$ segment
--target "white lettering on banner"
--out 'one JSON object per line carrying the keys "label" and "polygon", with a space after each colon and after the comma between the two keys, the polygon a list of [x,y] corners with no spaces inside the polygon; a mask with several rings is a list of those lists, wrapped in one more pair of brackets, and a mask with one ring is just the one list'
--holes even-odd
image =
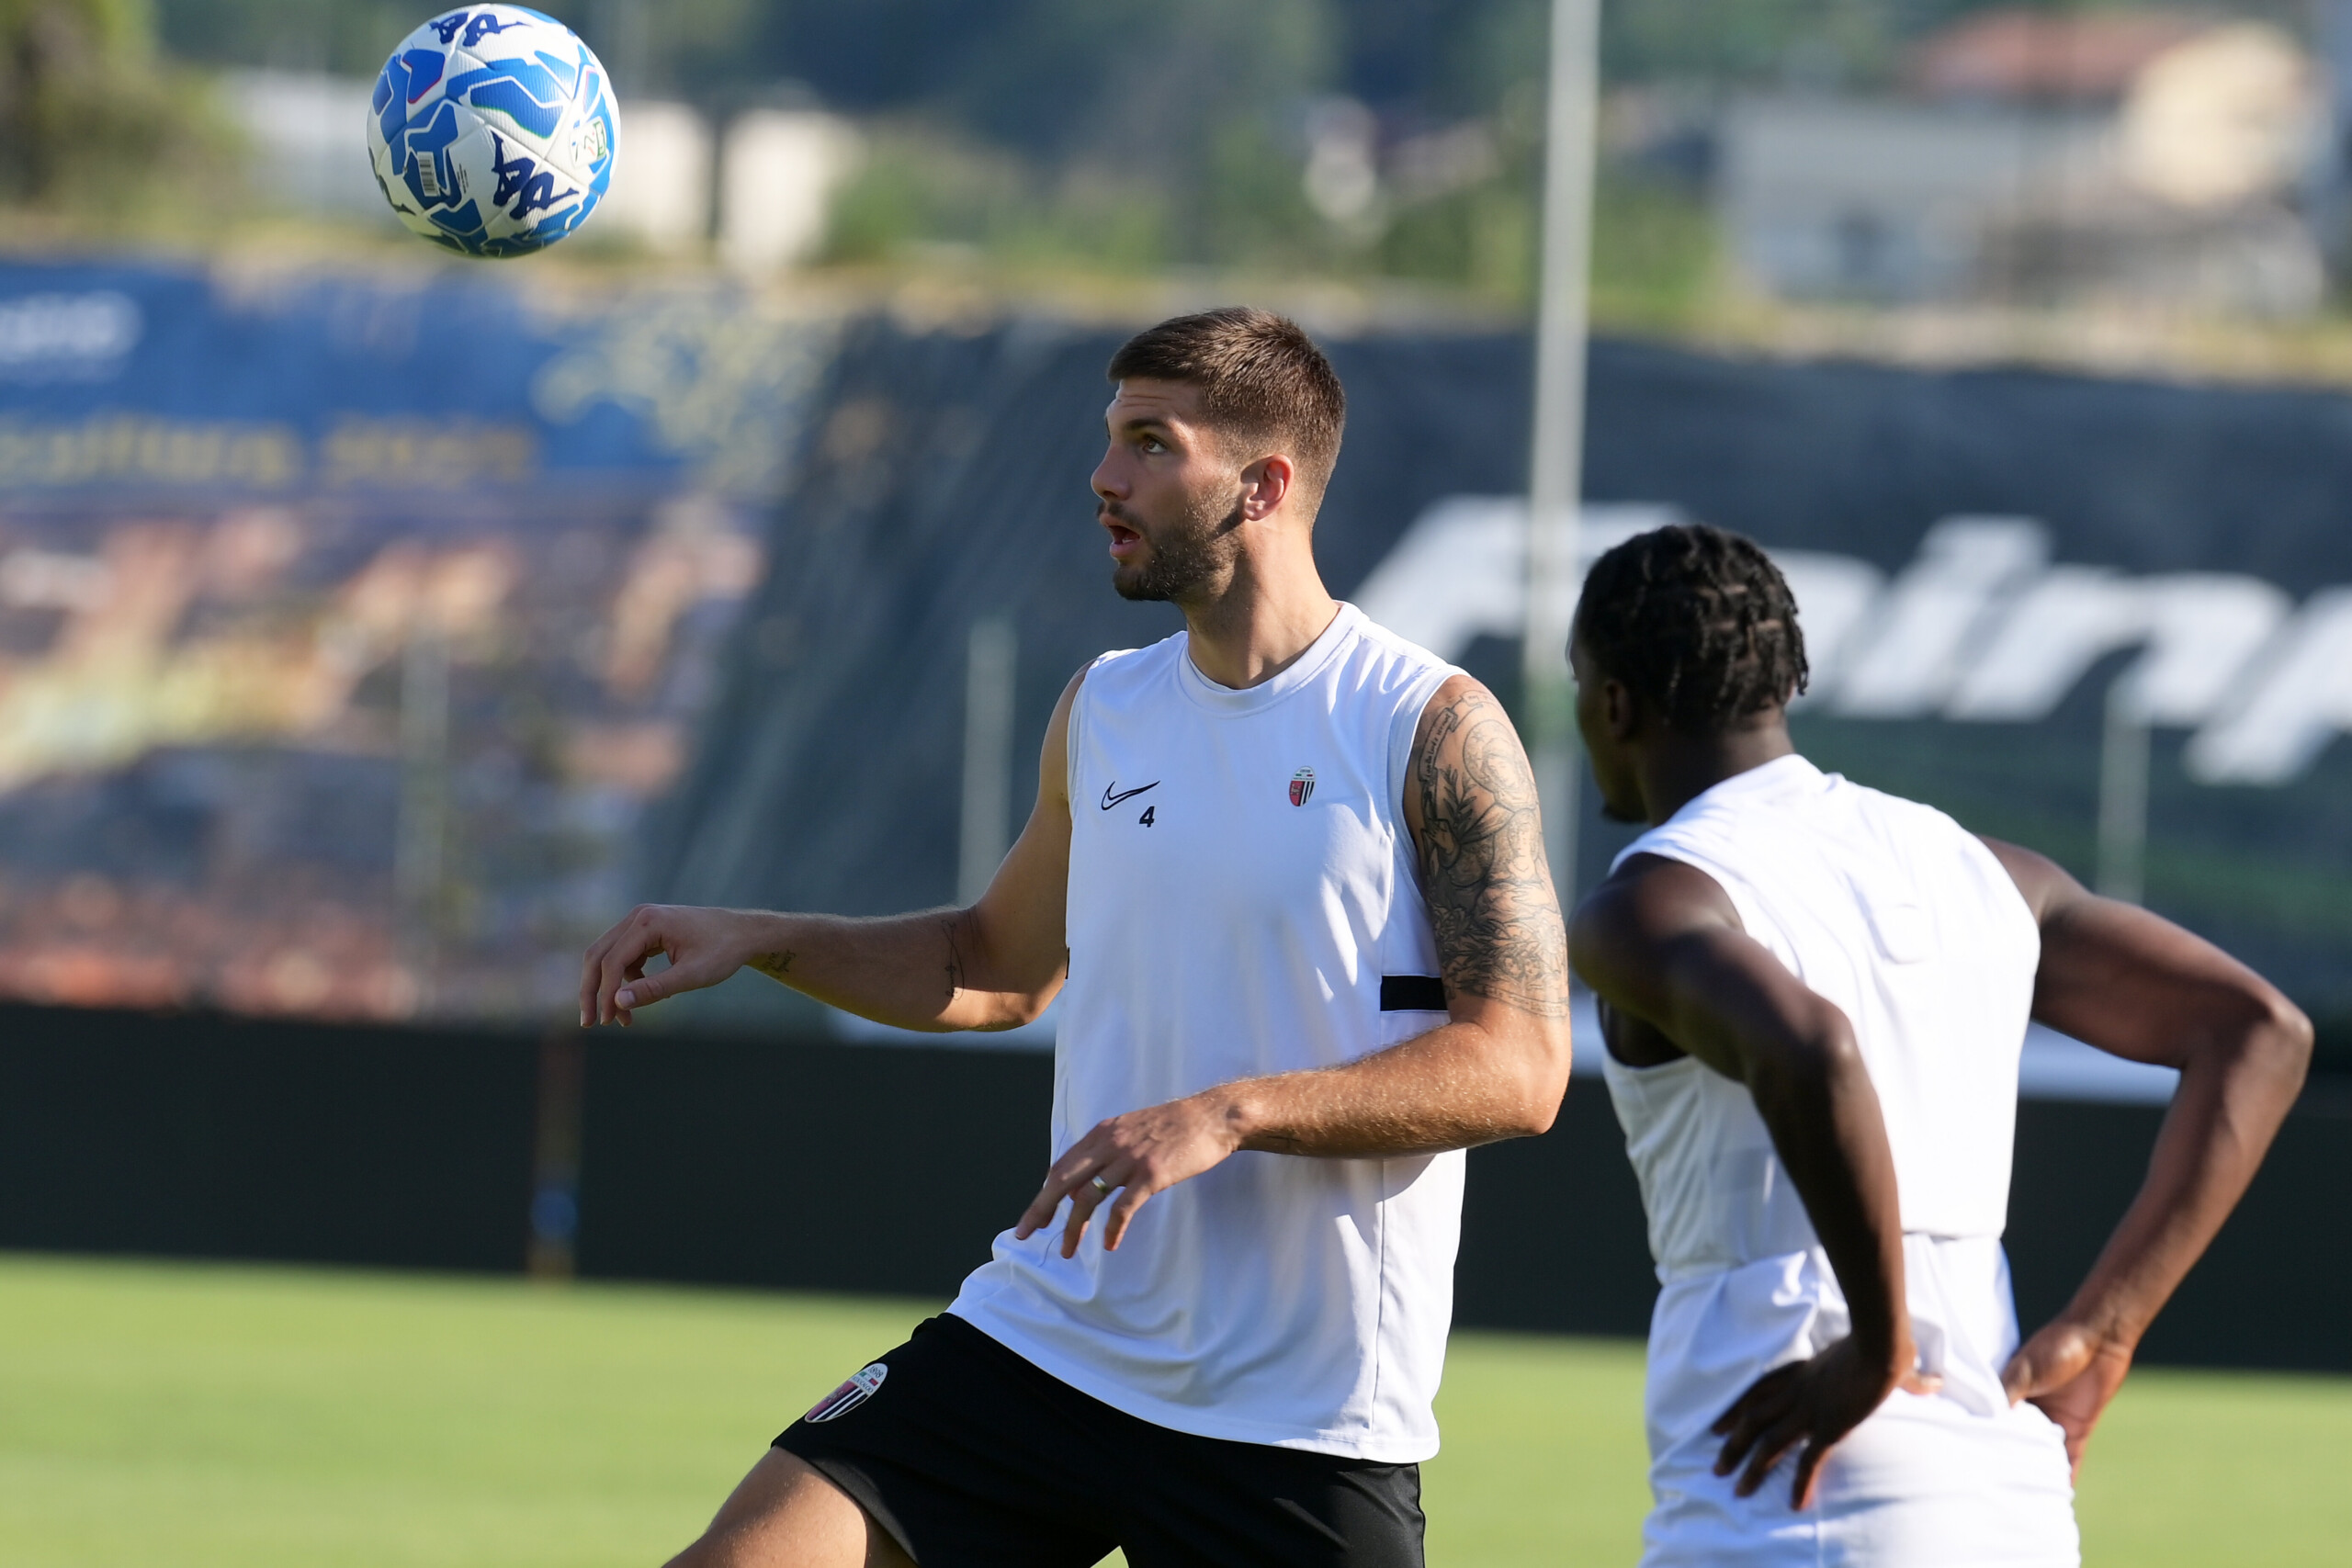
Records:
{"label": "white lettering on banner", "polygon": [[[1517,639],[1524,629],[1527,506],[1523,498],[1458,496],[1441,499],[1429,506],[1357,590],[1356,602],[1377,624],[1447,659],[1454,658],[1480,635]],[[1578,536],[1580,568],[1587,569],[1606,549],[1642,532],[1679,521],[1679,513],[1670,507],[1599,505],[1581,508]]]}
{"label": "white lettering on banner", "polygon": [[2258,660],[2248,700],[2220,715],[2192,739],[2185,759],[2190,776],[2211,783],[2283,784],[2307,770],[2335,734],[2352,728],[2352,588],[2334,588],[2314,595],[2295,620]]}
{"label": "white lettering on banner", "polygon": [[2137,639],[2145,630],[2145,618],[2133,585],[2109,568],[2056,565],[2014,597],[1981,654],[1962,675],[1944,709],[1951,717],[1984,720],[2015,720],[2045,715],[2100,657]]}
{"label": "white lettering on banner", "polygon": [[1830,705],[1842,716],[1891,718],[1924,716],[1939,711],[1963,671],[1962,659],[1973,652],[1991,607],[2020,581],[2040,570],[2047,556],[2047,531],[2029,520],[2012,518],[1956,518],[1935,524],[1921,541],[1917,559],[1902,572],[1878,604],[1843,667],[1826,671]]}
{"label": "white lettering on banner", "polygon": [[[2145,649],[2124,671],[2150,724],[2199,729],[2186,755],[2190,776],[2207,784],[2282,784],[2305,773],[2336,733],[2352,729],[2352,587],[2316,593],[2298,615],[2282,589],[2247,575],[2189,572],[2134,579],[2108,567],[2049,564],[2049,530],[2030,518],[1954,517],[1936,524],[1922,538],[1917,558],[1890,583],[1871,562],[1826,552],[1772,550],[1800,605],[1814,678],[1807,698],[1845,717],[2029,722],[2047,716],[2100,659],[2134,647]],[[1447,659],[1458,658],[1477,637],[1518,637],[1524,624],[1524,500],[1459,495],[1432,502],[1359,588],[1355,600],[1372,618]],[[1632,503],[1584,507],[1579,552],[1584,566],[1624,538],[1679,518],[1669,505]]]}
{"label": "white lettering on banner", "polygon": [[25,380],[103,378],[112,374],[141,336],[144,321],[137,303],[126,295],[108,290],[80,294],[38,293],[0,300],[0,378]]}
{"label": "white lettering on banner", "polygon": [[2133,671],[2143,707],[2151,723],[2191,728],[2215,714],[2240,671],[2246,670],[2293,612],[2292,599],[2277,586],[2252,577],[2202,573],[2159,577],[2144,581],[2149,620],[2149,651]]}
{"label": "white lettering on banner", "polygon": [[1772,554],[1800,606],[1809,665],[1815,672],[1802,703],[1813,703],[1828,686],[1854,645],[1854,633],[1862,629],[1885,588],[1885,575],[1871,564],[1855,558],[1809,551],[1777,551]]}
{"label": "white lettering on banner", "polygon": [[2058,566],[2017,594],[1943,711],[1955,719],[2025,721],[2047,716],[2101,657],[2144,642],[2148,651],[2130,671],[2143,716],[2152,723],[2192,727],[2211,714],[2233,679],[2270,638],[2292,609],[2288,594],[2255,578],[2218,574],[2185,574],[2134,580],[2106,568]]}

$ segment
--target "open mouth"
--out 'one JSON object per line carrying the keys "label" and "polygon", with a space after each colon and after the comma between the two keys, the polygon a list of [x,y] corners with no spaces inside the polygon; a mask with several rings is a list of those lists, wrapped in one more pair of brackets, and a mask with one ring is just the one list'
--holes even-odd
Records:
{"label": "open mouth", "polygon": [[1142,544],[1142,536],[1138,530],[1119,521],[1106,517],[1102,519],[1102,525],[1110,536],[1110,552],[1114,558],[1123,558]]}

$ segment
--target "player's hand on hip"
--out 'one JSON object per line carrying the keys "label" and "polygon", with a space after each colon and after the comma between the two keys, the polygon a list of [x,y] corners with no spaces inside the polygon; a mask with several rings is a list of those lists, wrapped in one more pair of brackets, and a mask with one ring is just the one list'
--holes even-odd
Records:
{"label": "player's hand on hip", "polygon": [[1063,1230],[1061,1256],[1073,1257],[1092,1216],[1107,1201],[1102,1246],[1115,1251],[1136,1211],[1155,1194],[1216,1167],[1238,1147],[1240,1140],[1222,1105],[1195,1096],[1133,1111],[1102,1122],[1051,1165],[1043,1188],[1015,1225],[1015,1237],[1023,1240],[1050,1225],[1064,1197],[1072,1201]]}
{"label": "player's hand on hip", "polygon": [[2060,1319],[2043,1327],[2018,1350],[2003,1371],[2003,1384],[2012,1404],[2030,1400],[2062,1428],[2072,1470],[2077,1478],[2088,1438],[2105,1409],[2127,1377],[2135,1346],[2079,1323]]}
{"label": "player's hand on hip", "polygon": [[[585,953],[580,997],[582,1026],[608,1022],[631,1023],[633,1010],[681,992],[716,984],[732,975],[745,961],[738,914],[726,909],[650,905],[639,907],[594,942]],[[647,975],[645,962],[657,953],[668,957],[669,968]]]}
{"label": "player's hand on hip", "polygon": [[1780,1367],[1759,1378],[1714,1422],[1712,1431],[1725,1439],[1714,1467],[1716,1475],[1730,1475],[1747,1462],[1734,1491],[1743,1498],[1757,1493],[1779,1461],[1795,1450],[1795,1469],[1790,1495],[1792,1508],[1810,1507],[1820,1465],[1834,1446],[1875,1411],[1895,1387],[1913,1393],[1933,1393],[1942,1380],[1913,1371],[1895,1377],[1849,1336],[1806,1360]]}

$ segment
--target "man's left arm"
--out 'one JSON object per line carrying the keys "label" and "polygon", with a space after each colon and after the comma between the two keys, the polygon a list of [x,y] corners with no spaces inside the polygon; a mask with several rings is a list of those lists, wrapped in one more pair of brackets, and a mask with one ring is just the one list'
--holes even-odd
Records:
{"label": "man's left arm", "polygon": [[2012,1402],[2030,1398],[2062,1427],[2077,1473],[2089,1436],[2125,1378],[2143,1334],[2214,1237],[2249,1184],[2302,1086],[2313,1042],[2311,1022],[2275,987],[2218,948],[2143,908],[2092,895],[2053,863],[2017,846],[1986,840],[2036,916],[2042,940],[2033,1005],[2034,1019],[2120,1057],[2178,1068],[2181,1077],[2158,1134],[2143,1186],[2067,1307],[2020,1347],[2003,1373]]}
{"label": "man's left arm", "polygon": [[1049,1225],[1064,1197],[1072,1199],[1061,1251],[1071,1257],[1093,1214],[1106,1201],[1104,1247],[1115,1249],[1135,1213],[1151,1197],[1245,1149],[1309,1156],[1373,1158],[1439,1152],[1547,1131],[1564,1096],[1571,1061],[1566,937],[1544,852],[1536,790],[1524,752],[1501,705],[1475,680],[1456,675],[1438,690],[1419,719],[1403,804],[1435,936],[1451,1021],[1411,1040],[1334,1067],[1243,1079],[1102,1122],[1058,1158],[1014,1232],[1023,1238]]}

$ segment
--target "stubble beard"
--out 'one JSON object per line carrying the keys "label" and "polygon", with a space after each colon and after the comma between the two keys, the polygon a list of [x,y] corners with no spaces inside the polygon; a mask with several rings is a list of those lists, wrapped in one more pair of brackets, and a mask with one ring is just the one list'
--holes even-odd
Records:
{"label": "stubble beard", "polygon": [[1154,534],[1145,529],[1133,513],[1113,502],[1103,502],[1102,512],[1144,535],[1150,555],[1139,568],[1114,563],[1112,585],[1122,597],[1132,602],[1184,602],[1229,569],[1238,553],[1242,510],[1238,502],[1220,518],[1214,512],[1215,501],[1204,500],[1178,525]]}

